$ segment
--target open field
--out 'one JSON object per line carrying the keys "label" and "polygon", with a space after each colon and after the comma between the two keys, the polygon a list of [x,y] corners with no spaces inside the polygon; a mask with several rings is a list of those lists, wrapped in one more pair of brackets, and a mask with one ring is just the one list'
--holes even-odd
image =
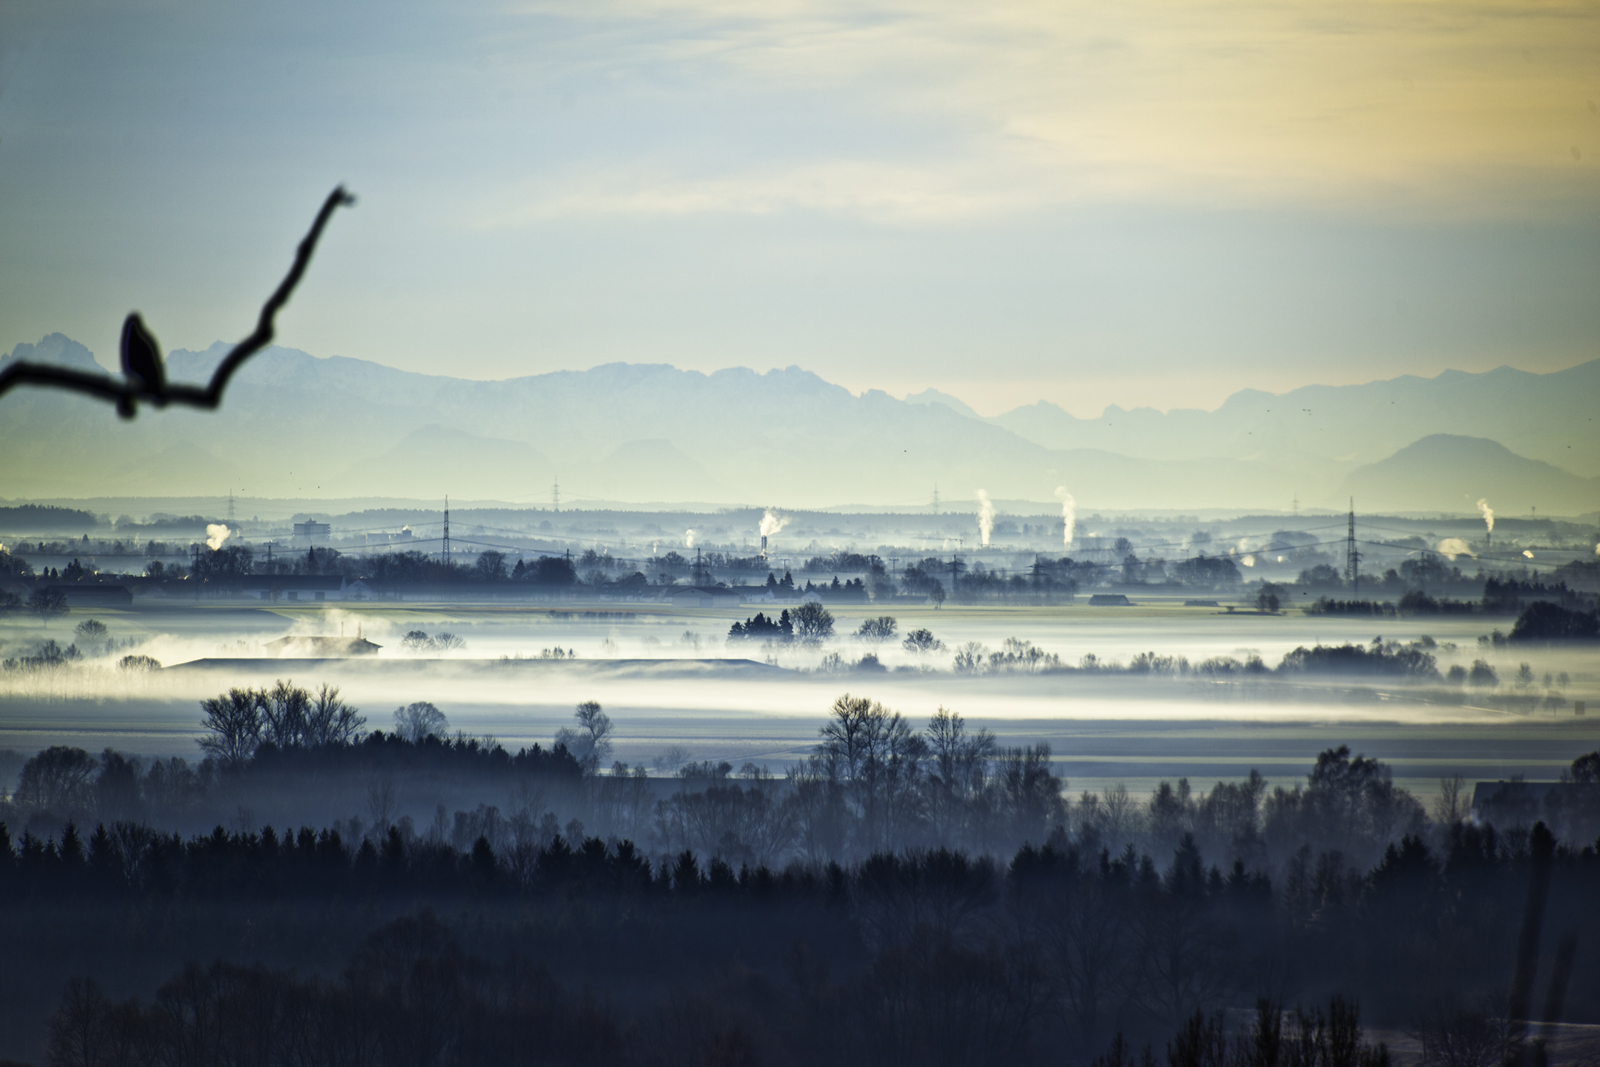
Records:
{"label": "open field", "polygon": [[[1161,779],[1187,776],[1198,788],[1257,769],[1278,784],[1301,778],[1320,749],[1341,743],[1391,763],[1398,781],[1422,795],[1434,791],[1439,777],[1548,779],[1600,740],[1600,723],[1574,716],[1571,701],[1600,697],[1600,659],[1590,652],[1537,648],[1481,648],[1477,640],[1492,620],[1443,617],[1384,619],[1238,613],[1158,601],[1122,608],[1061,607],[835,607],[838,632],[851,633],[866,616],[894,614],[901,633],[926,626],[947,648],[921,657],[892,642],[877,646],[839,637],[817,649],[725,641],[727,627],[757,609],[679,610],[663,605],[364,604],[267,608],[201,601],[96,613],[118,640],[169,665],[155,674],[132,676],[112,669],[111,657],[69,670],[6,676],[0,685],[0,748],[26,753],[51,744],[195,758],[199,700],[234,686],[291,678],[301,685],[336,684],[376,729],[388,726],[395,706],[429,700],[448,715],[452,729],[493,736],[511,748],[549,740],[580,700],[599,700],[616,725],[615,758],[668,775],[684,758],[753,762],[778,773],[808,752],[831,701],[843,691],[871,696],[921,722],[941,704],[994,731],[1004,744],[1048,742],[1072,793],[1121,781],[1137,792]],[[1420,639],[1433,637],[1441,670],[1482,657],[1498,669],[1503,683],[1493,694],[1446,685],[1268,676],[1243,682],[1079,672],[971,675],[952,673],[950,649],[972,640],[996,650],[1007,637],[1030,641],[1071,668],[1086,655],[1124,664],[1141,651],[1203,659],[1260,655],[1270,667],[1297,645]],[[263,643],[287,634],[355,636],[358,632],[384,647],[370,658],[280,660],[263,655]],[[1539,677],[1567,672],[1560,709],[1508,701],[1510,679],[1522,661]],[[410,630],[459,635],[465,647],[446,655],[407,656],[398,639]],[[77,613],[45,627],[18,619],[0,625],[3,640],[69,639]],[[830,650],[849,662],[874,651],[889,670],[826,673],[818,665]],[[541,650],[572,649],[577,660],[540,659]]]}

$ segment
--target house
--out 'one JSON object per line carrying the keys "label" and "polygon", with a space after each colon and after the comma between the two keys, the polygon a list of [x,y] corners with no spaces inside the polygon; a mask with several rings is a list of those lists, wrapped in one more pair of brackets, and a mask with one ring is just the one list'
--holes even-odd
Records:
{"label": "house", "polygon": [[363,637],[323,636],[301,636],[291,635],[268,642],[265,646],[273,656],[300,658],[341,658],[376,654],[382,646],[369,641]]}
{"label": "house", "polygon": [[1125,594],[1092,594],[1089,602],[1091,606],[1133,606]]}
{"label": "house", "polygon": [[741,601],[739,591],[724,587],[710,587],[685,586],[672,588],[667,595],[674,607],[738,607]]}
{"label": "house", "polygon": [[801,602],[800,596],[791,588],[760,586],[734,587],[733,591],[737,593],[741,604],[797,604]]}

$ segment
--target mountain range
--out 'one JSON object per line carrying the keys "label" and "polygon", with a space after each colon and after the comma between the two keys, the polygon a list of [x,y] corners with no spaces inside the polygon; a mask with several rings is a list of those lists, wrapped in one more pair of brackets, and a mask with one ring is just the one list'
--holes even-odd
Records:
{"label": "mountain range", "polygon": [[[951,509],[968,506],[980,488],[996,498],[1050,502],[1059,486],[1093,509],[1287,508],[1339,504],[1352,494],[1374,509],[1470,512],[1480,496],[1511,513],[1577,514],[1600,507],[1600,428],[1593,409],[1600,394],[1600,360],[1546,375],[1503,368],[1481,374],[1455,372],[1345,386],[1313,386],[1278,395],[1251,390],[1236,393],[1214,412],[1109,408],[1097,419],[1080,419],[1045,401],[985,419],[955,397],[930,389],[900,400],[876,389],[857,395],[795,366],[762,374],[738,367],[707,374],[651,364],[616,364],[489,382],[401,371],[373,362],[272,347],[256,355],[234,378],[218,412],[145,409],[125,423],[104,403],[49,390],[20,387],[0,398],[0,496],[18,498],[246,493],[257,496],[434,498],[446,495],[543,505],[558,477],[567,501],[923,506],[936,488]],[[58,333],[5,356],[99,370],[90,351]],[[166,363],[172,380],[203,381],[229,348],[221,343],[203,351],[173,350]]]}

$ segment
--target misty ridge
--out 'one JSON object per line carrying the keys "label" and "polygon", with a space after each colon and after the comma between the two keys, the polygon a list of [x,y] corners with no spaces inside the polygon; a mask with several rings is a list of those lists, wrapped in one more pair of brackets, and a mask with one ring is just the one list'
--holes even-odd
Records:
{"label": "misty ridge", "polygon": [[[907,485],[983,486],[998,497],[1041,500],[1062,480],[1106,507],[1280,507],[1297,492],[1307,503],[1334,504],[1353,493],[1375,508],[1460,509],[1485,494],[1558,515],[1600,508],[1600,438],[1583,399],[1600,391],[1600,360],[1543,376],[1512,370],[1302,389],[1280,396],[1246,390],[1212,412],[1109,409],[1097,419],[1079,420],[1047,402],[987,419],[925,393],[902,401],[874,389],[857,396],[796,367],[764,374],[737,368],[706,375],[659,365],[618,364],[498,382],[475,382],[398,371],[358,359],[316,357],[276,346],[260,353],[234,380],[239,399],[224,418],[200,424],[187,412],[122,428],[85,417],[87,400],[30,390],[10,399],[11,439],[18,461],[11,491],[38,496],[214,492],[235,484],[279,496],[457,496],[505,500],[539,499],[558,475],[580,496],[594,500],[740,502],[734,487],[763,484],[773,460],[783,459],[786,500],[798,507],[905,500]],[[36,345],[18,345],[10,357],[93,369],[95,357],[65,336],[51,335]],[[202,380],[226,350],[220,345],[202,352],[173,351],[168,359],[174,379]],[[259,439],[274,442],[266,452],[248,446]]]}
{"label": "misty ridge", "polygon": [[[1058,1050],[1116,1065],[1151,1043],[1174,1065],[1260,1062],[1262,1042],[1302,1043],[1266,1063],[1388,1063],[1389,1050],[1358,1035],[1362,1020],[1440,1047],[1467,1043],[1496,1063],[1541,1037],[1517,1022],[1538,1009],[1534,994],[1584,1018],[1600,1004],[1600,975],[1571,957],[1600,884],[1600,750],[1577,759],[1538,804],[1472,811],[1459,779],[1444,783],[1430,810],[1392,780],[1386,765],[1336,746],[1319,754],[1302,784],[1269,788],[1259,773],[1197,794],[1184,778],[1137,797],[1121,786],[1076,794],[1052,771],[1048,744],[1007,748],[943,707],[921,726],[866,696],[838,696],[809,756],[780,777],[726,763],[686,762],[667,780],[607,759],[616,727],[597,702],[583,702],[552,742],[509,753],[492,739],[450,735],[447,715],[426,701],[395,708],[389,730],[375,730],[333,690],[278,685],[203,700],[205,761],[151,763],[55,745],[25,762],[0,829],[0,918],[17,958],[43,969],[65,982],[60,952],[96,978],[70,981],[45,1030],[49,1064],[150,1062],[188,1048],[221,1051],[250,1036],[257,1063],[321,1062],[354,1042],[368,1063],[435,1062],[716,1062],[731,1047],[741,1062],[1047,1062]],[[419,798],[443,794],[506,797],[418,819]],[[105,985],[170,974],[149,1003],[117,1000]],[[1541,960],[1527,942],[1529,923],[1556,931],[1557,958]],[[305,822],[258,816],[292,796]],[[180,932],[158,921],[173,906],[188,916]],[[217,824],[188,838],[163,826]]]}

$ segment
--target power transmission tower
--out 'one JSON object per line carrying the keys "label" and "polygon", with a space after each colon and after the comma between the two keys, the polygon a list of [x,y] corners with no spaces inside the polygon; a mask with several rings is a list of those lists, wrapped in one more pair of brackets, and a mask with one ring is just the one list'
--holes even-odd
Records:
{"label": "power transmission tower", "polygon": [[938,515],[940,507],[940,498],[936,482],[933,489],[931,509],[933,515]]}
{"label": "power transmission tower", "polygon": [[1355,515],[1353,507],[1353,498],[1351,498],[1348,522],[1346,576],[1353,596],[1357,588],[1359,573],[1358,569],[1360,554],[1357,547],[1355,524]]}
{"label": "power transmission tower", "polygon": [[1293,516],[1297,518],[1299,505],[1298,502],[1298,495],[1296,490],[1293,500],[1292,505]]}
{"label": "power transmission tower", "polygon": [[227,518],[227,524],[231,530],[235,522],[235,502],[233,490],[230,490],[228,501]]}
{"label": "power transmission tower", "polygon": [[270,575],[275,574],[273,558],[273,552],[276,542],[268,540],[264,546],[267,551],[267,573]]}
{"label": "power transmission tower", "polygon": [[553,511],[558,513],[560,509],[560,498],[559,479],[557,475],[553,483],[552,494],[552,505]]}
{"label": "power transmission tower", "polygon": [[443,561],[448,568],[450,561],[450,538],[449,519],[448,496],[446,496],[445,501],[443,524],[442,547]]}

